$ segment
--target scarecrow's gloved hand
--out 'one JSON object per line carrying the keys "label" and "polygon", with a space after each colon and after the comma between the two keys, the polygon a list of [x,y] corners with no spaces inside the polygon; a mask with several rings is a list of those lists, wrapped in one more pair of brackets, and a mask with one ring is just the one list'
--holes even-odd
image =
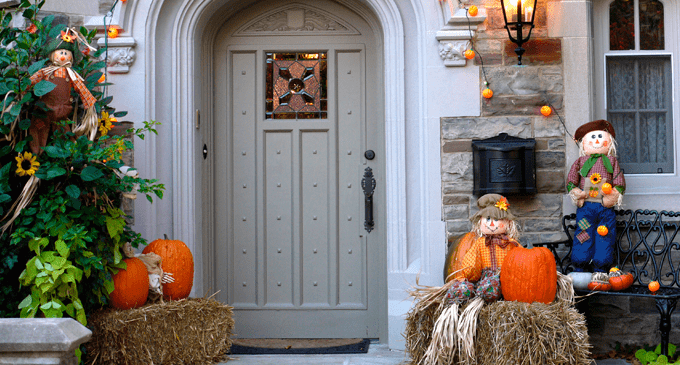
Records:
{"label": "scarecrow's gloved hand", "polygon": [[611,193],[609,194],[605,194],[603,197],[602,205],[606,208],[610,208],[614,206],[618,203],[620,194],[617,189],[613,189]]}

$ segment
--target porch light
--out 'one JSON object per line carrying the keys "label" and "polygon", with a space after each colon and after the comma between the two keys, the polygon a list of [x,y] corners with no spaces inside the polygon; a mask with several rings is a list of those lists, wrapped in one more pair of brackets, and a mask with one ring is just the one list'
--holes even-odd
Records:
{"label": "porch light", "polygon": [[522,66],[522,56],[525,51],[521,45],[529,40],[531,32],[534,27],[534,22],[537,0],[501,0],[501,6],[504,18],[506,30],[511,41],[517,44],[518,48],[515,49],[515,52],[518,56],[518,64]]}

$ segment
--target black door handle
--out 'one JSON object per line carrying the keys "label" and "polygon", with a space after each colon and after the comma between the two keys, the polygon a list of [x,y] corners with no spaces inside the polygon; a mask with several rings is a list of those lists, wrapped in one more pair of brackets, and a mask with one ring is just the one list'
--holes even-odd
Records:
{"label": "black door handle", "polygon": [[362,187],[365,197],[365,219],[364,226],[367,232],[369,233],[373,230],[374,226],[373,209],[373,196],[374,190],[376,186],[376,181],[373,175],[371,167],[366,167],[362,181]]}

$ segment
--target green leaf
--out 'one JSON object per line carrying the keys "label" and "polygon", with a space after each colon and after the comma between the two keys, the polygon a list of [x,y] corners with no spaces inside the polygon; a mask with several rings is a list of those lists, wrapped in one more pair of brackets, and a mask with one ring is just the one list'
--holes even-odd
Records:
{"label": "green leaf", "polygon": [[15,104],[10,110],[10,115],[14,116],[15,117],[19,115],[21,111],[22,107],[22,104]]}
{"label": "green leaf", "polygon": [[18,309],[22,309],[28,307],[32,302],[32,297],[33,296],[29,295],[19,304]]}
{"label": "green leaf", "polygon": [[21,130],[28,130],[30,127],[31,123],[30,119],[23,119],[25,120],[21,120],[18,125]]}
{"label": "green leaf", "polygon": [[68,272],[62,274],[62,281],[66,283],[72,282],[74,283],[76,282],[75,279],[74,275]]}
{"label": "green leaf", "polygon": [[65,258],[69,256],[70,252],[69,248],[64,241],[60,239],[56,241],[55,245],[58,252],[61,256]]}
{"label": "green leaf", "polygon": [[35,267],[39,270],[44,270],[44,267],[42,263],[39,258],[38,260],[36,257],[35,263]]}
{"label": "green leaf", "polygon": [[121,262],[122,260],[122,256],[119,250],[117,249],[115,250],[114,251],[114,264],[117,264]]}
{"label": "green leaf", "polygon": [[28,69],[28,73],[31,75],[32,75],[42,68],[43,68],[48,59],[43,59],[31,65]]}
{"label": "green leaf", "polygon": [[39,97],[44,95],[48,93],[53,90],[56,86],[55,84],[46,80],[43,80],[39,82],[34,86],[34,94]]}
{"label": "green leaf", "polygon": [[54,166],[47,171],[47,176],[46,180],[50,180],[59,176],[66,174],[66,170],[62,168],[57,166]]}
{"label": "green leaf", "polygon": [[66,313],[71,317],[74,317],[75,315],[75,309],[72,303],[71,303],[67,305],[65,309]]}
{"label": "green leaf", "polygon": [[108,294],[110,294],[115,288],[113,281],[108,280],[104,282],[104,286],[107,291]]}
{"label": "green leaf", "polygon": [[0,197],[0,204],[3,203],[11,201],[11,196],[7,194],[1,194]]}
{"label": "green leaf", "polygon": [[79,197],[81,193],[80,189],[75,185],[70,185],[65,188],[65,192],[72,198],[75,199],[79,198]]}
{"label": "green leaf", "polygon": [[87,166],[82,170],[81,175],[81,179],[84,181],[92,181],[100,178],[104,176],[104,175],[97,167],[93,166]]}
{"label": "green leaf", "polygon": [[114,115],[116,118],[120,118],[124,117],[129,113],[126,111],[122,111],[118,112],[115,112]]}
{"label": "green leaf", "polygon": [[47,146],[43,148],[48,155],[49,157],[56,158],[66,158],[70,156],[70,153],[62,148],[55,146]]}

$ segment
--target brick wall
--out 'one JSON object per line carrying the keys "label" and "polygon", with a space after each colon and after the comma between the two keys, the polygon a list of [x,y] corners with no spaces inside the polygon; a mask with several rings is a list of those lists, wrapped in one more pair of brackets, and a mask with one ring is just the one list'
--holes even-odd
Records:
{"label": "brick wall", "polygon": [[[480,79],[483,86],[486,79],[494,93],[492,99],[482,99],[481,117],[471,117],[441,118],[443,213],[449,237],[469,231],[471,226],[469,219],[476,211],[476,196],[472,196],[473,182],[473,172],[471,140],[494,137],[503,132],[515,137],[536,139],[536,173],[538,194],[531,196],[508,196],[513,211],[518,218],[522,228],[521,241],[526,244],[561,239],[562,200],[565,193],[565,137],[564,128],[555,114],[544,118],[539,109],[549,101],[561,114],[564,94],[561,38],[547,38],[545,6],[539,3],[535,22],[537,26],[532,32],[531,40],[524,45],[523,65],[519,67],[515,51],[516,45],[508,40],[499,3],[488,1],[475,4],[487,8],[487,19],[478,29],[473,46],[483,59],[475,58],[475,64],[481,66],[483,61],[483,72],[480,66]],[[476,114],[476,110],[469,113]]]}

